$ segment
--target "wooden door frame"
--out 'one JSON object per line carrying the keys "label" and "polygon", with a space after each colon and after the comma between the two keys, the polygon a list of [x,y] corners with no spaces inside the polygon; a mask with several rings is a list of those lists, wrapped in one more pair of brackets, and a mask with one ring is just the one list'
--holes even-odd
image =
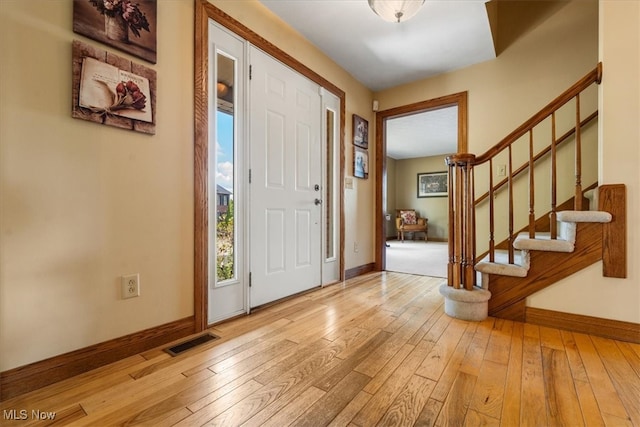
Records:
{"label": "wooden door frame", "polygon": [[386,248],[385,209],[387,194],[386,131],[386,120],[415,114],[452,106],[458,106],[458,136],[457,153],[467,153],[468,145],[467,134],[468,112],[468,93],[465,91],[441,97],[393,108],[376,113],[376,131],[375,135],[376,149],[376,188],[375,217],[375,270],[382,271],[386,269]]}
{"label": "wooden door frame", "polygon": [[[194,332],[205,330],[208,326],[208,223],[208,166],[207,162],[209,145],[208,130],[208,119],[209,111],[208,92],[209,36],[208,31],[210,19],[216,22],[273,57],[324,88],[335,95],[340,99],[340,182],[344,182],[345,92],[329,81],[230,16],[210,3],[206,0],[195,0],[195,48],[194,75],[195,79],[194,110],[194,320]],[[344,278],[344,191],[340,191],[340,245],[339,249],[340,279]]]}

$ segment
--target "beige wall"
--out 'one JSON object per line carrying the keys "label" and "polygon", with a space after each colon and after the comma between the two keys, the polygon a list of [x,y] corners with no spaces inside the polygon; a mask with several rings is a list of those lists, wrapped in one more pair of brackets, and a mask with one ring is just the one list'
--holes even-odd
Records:
{"label": "beige wall", "polygon": [[[154,65],[109,48],[115,53],[157,70],[157,124],[155,137],[71,118],[71,44],[74,39],[101,46],[72,32],[72,1],[22,0],[0,1],[0,172],[1,215],[0,222],[0,371],[193,315],[193,1],[162,2],[158,10],[158,63]],[[120,299],[120,275],[140,272],[141,297],[127,300]]]}
{"label": "beige wall", "polygon": [[396,201],[390,212],[395,216],[395,209],[415,209],[423,217],[428,218],[428,237],[433,240],[446,241],[448,236],[448,197],[439,197],[417,198],[417,173],[446,171],[444,156],[435,156],[409,159],[396,160],[395,187],[388,187],[394,189]]}
{"label": "beige wall", "polygon": [[[194,1],[188,0],[158,2],[158,63],[154,65],[132,58],[158,71],[157,127],[155,137],[71,119],[71,42],[76,38],[105,49],[103,45],[72,33],[72,1],[26,0],[1,0],[0,5],[0,171],[0,192],[2,199],[0,217],[0,372],[5,370],[193,315],[193,125]],[[354,112],[373,124],[372,93],[271,14],[257,0],[243,1],[215,1],[217,6],[346,91],[347,175],[352,175],[351,116]],[[345,191],[346,269],[373,262],[373,220],[375,171],[371,171],[368,180],[354,180],[354,189]],[[120,275],[140,272],[141,297],[127,300],[120,299]],[[374,150],[370,150],[370,163],[375,165]],[[354,242],[358,242],[358,252],[353,252]],[[127,54],[107,48],[122,56]]]}
{"label": "beige wall", "polygon": [[627,195],[627,279],[602,278],[602,263],[596,264],[530,298],[528,304],[538,307],[640,323],[640,265],[637,261],[640,257],[640,236],[636,226],[640,219],[640,101],[640,1],[600,1],[600,20],[599,51],[600,59],[603,63],[603,80],[600,86],[600,100],[599,181],[604,184],[625,183]]}

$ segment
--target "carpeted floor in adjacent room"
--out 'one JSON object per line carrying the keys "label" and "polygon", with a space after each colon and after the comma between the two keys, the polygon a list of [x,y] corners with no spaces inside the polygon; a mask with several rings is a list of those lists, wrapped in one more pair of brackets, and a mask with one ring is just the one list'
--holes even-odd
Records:
{"label": "carpeted floor in adjacent room", "polygon": [[448,248],[447,242],[438,242],[410,241],[401,242],[401,241],[392,240],[387,242],[391,246],[386,248],[386,270],[390,271],[444,278],[447,276]]}

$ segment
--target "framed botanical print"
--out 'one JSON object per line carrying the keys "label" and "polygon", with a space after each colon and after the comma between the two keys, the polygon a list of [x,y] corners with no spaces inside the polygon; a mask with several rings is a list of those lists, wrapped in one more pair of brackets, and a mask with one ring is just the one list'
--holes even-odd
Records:
{"label": "framed botanical print", "polygon": [[157,0],[74,0],[73,7],[73,31],[77,33],[155,64],[157,60]]}

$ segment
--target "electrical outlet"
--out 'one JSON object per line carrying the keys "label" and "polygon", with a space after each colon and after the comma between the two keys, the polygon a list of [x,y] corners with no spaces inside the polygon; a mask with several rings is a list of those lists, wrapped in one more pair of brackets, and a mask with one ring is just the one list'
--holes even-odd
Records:
{"label": "electrical outlet", "polygon": [[502,164],[497,166],[497,175],[500,176],[506,176],[506,165],[504,164]]}
{"label": "electrical outlet", "polygon": [[136,297],[140,295],[140,282],[139,273],[123,276],[122,276],[121,280],[122,292],[122,298],[125,299]]}
{"label": "electrical outlet", "polygon": [[354,242],[354,252],[357,253],[359,252],[359,249],[358,242]]}

